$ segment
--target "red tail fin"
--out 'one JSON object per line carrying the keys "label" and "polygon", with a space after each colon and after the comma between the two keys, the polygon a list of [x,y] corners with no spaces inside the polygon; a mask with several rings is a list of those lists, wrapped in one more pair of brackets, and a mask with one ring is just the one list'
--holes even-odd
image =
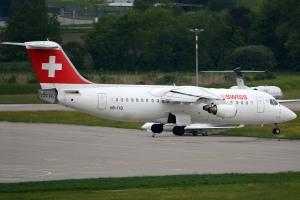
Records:
{"label": "red tail fin", "polygon": [[29,56],[33,65],[39,81],[43,89],[44,88],[51,88],[55,87],[59,84],[91,84],[91,82],[82,77],[75,68],[62,49],[61,46],[54,42],[48,41],[39,41],[35,42],[15,43],[5,43],[3,44],[20,45],[26,46]]}

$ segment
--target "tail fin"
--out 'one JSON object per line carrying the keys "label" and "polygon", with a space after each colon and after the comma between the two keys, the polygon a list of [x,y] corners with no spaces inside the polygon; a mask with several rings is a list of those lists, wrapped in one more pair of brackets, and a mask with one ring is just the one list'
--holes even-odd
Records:
{"label": "tail fin", "polygon": [[1,44],[18,45],[25,46],[27,50],[37,76],[42,88],[43,89],[60,88],[69,87],[74,85],[83,84],[90,84],[92,83],[81,76],[75,68],[59,44],[49,41],[34,41],[36,42],[15,43],[9,42],[5,42]]}
{"label": "tail fin", "polygon": [[244,80],[242,74],[241,68],[239,67],[238,67],[233,70],[236,74],[236,78],[237,88],[240,89],[246,89],[247,87],[245,85]]}

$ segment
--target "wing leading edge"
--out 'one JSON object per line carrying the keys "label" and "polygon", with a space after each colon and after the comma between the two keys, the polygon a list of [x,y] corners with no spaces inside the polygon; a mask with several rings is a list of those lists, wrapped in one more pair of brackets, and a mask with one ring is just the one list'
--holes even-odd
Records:
{"label": "wing leading edge", "polygon": [[208,89],[200,87],[190,86],[182,86],[184,87],[180,87],[173,89],[170,90],[161,96],[162,100],[168,101],[176,103],[194,103],[199,99],[206,99],[217,100],[221,100],[225,99],[220,96],[209,91]]}

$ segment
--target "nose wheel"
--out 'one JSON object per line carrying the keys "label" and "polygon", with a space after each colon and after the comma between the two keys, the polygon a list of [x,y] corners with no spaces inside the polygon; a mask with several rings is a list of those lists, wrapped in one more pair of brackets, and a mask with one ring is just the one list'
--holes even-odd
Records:
{"label": "nose wheel", "polygon": [[280,134],[280,130],[277,126],[277,124],[275,124],[275,127],[272,132],[274,132],[272,133],[276,135]]}
{"label": "nose wheel", "polygon": [[273,134],[277,135],[280,134],[280,129],[278,128],[274,128],[273,130]]}

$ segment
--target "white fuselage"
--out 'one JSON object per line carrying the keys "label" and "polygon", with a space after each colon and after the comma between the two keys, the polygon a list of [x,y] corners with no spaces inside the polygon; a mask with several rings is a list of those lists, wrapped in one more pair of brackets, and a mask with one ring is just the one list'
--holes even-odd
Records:
{"label": "white fuselage", "polygon": [[[116,120],[125,121],[131,121],[167,123],[169,113],[174,112],[180,112],[191,116],[191,123],[198,123],[233,124],[266,124],[279,123],[290,120],[294,117],[295,114],[280,104],[274,105],[270,104],[270,99],[275,99],[270,95],[259,91],[234,89],[207,89],[213,93],[222,96],[225,100],[210,100],[200,99],[195,103],[176,103],[162,100],[160,96],[153,92],[155,90],[173,89],[175,86],[123,85],[112,85],[92,84],[78,90],[78,85],[73,87],[69,85],[67,90],[64,85],[61,90],[58,85],[58,103],[75,109],[84,112],[100,117]],[[228,118],[223,118],[209,113],[203,109],[203,105],[222,104],[234,105],[236,108],[236,113],[234,117]]]}

